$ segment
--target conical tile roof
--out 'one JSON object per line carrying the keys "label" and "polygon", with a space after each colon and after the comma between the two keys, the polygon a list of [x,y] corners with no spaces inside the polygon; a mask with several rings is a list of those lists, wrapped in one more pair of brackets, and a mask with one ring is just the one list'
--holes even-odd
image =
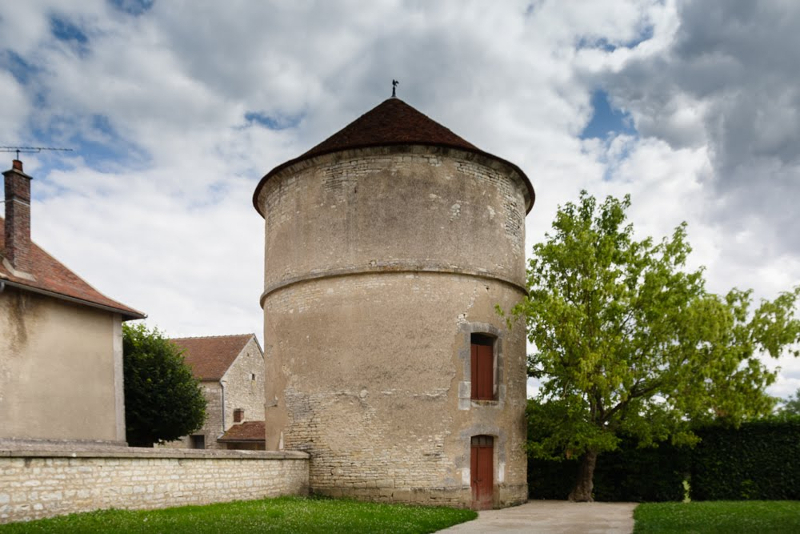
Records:
{"label": "conical tile roof", "polygon": [[301,156],[308,157],[347,149],[398,144],[424,144],[449,146],[474,151],[479,149],[440,124],[436,122],[398,98],[389,98]]}
{"label": "conical tile roof", "polygon": [[514,164],[483,151],[395,96],[383,102],[303,154],[276,167],[263,177],[256,188],[253,199],[254,205],[259,212],[258,196],[265,182],[285,168],[306,159],[330,153],[359,148],[398,145],[425,145],[455,148],[490,157],[512,167],[523,179],[530,195],[530,203],[526,209],[531,210],[535,196],[533,188],[524,172]]}

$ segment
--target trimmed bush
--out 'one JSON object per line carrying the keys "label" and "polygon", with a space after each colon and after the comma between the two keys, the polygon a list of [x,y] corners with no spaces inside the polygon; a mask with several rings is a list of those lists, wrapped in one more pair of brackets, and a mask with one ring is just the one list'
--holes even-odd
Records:
{"label": "trimmed bush", "polygon": [[[690,470],[689,452],[684,449],[679,449],[669,444],[663,444],[656,448],[638,449],[631,441],[625,441],[621,450],[609,453],[603,453],[598,457],[594,478],[594,497],[596,501],[615,502],[648,502],[681,501],[684,497],[683,482]],[[566,499],[577,477],[578,467],[578,460],[549,461],[529,458],[529,496],[534,499]]]}
{"label": "trimmed bush", "polygon": [[691,497],[696,500],[800,500],[800,418],[785,420],[771,420],[757,421],[744,424],[737,430],[720,426],[707,427],[696,432],[703,439],[692,453]]}
{"label": "trimmed bush", "polygon": [[[683,480],[690,478],[691,500],[800,500],[800,418],[786,418],[745,423],[738,429],[717,425],[695,430],[703,440],[693,449],[663,443],[657,448],[638,449],[632,440],[624,440],[619,451],[601,454],[598,458],[594,479],[594,498],[598,501],[662,502],[684,500]],[[529,458],[528,472],[530,497],[534,499],[565,499],[577,478],[578,460],[549,461]]]}
{"label": "trimmed bush", "polygon": [[682,501],[685,493],[683,483],[690,471],[690,455],[688,449],[675,447],[669,443],[662,443],[656,448],[636,448],[635,442],[625,441],[621,450],[601,455],[598,462],[600,468],[595,477],[596,485],[594,493],[596,500],[611,502],[627,501],[631,502],[651,502]]}

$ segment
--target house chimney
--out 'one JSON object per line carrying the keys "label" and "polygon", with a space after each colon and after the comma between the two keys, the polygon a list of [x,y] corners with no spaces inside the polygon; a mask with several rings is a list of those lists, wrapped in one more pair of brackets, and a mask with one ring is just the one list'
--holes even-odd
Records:
{"label": "house chimney", "polygon": [[28,273],[30,269],[30,250],[31,246],[30,231],[30,182],[32,178],[24,173],[21,160],[14,159],[10,170],[3,172],[5,192],[5,257],[15,270]]}

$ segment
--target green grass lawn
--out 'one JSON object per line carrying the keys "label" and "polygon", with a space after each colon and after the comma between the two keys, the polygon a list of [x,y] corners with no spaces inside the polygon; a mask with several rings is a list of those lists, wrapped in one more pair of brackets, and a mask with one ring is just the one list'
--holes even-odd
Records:
{"label": "green grass lawn", "polygon": [[674,503],[652,503],[639,505],[634,511],[635,525],[634,534],[646,534],[679,533],[684,534],[717,533],[721,534],[736,533],[800,533],[800,501],[711,501],[709,502]]}
{"label": "green grass lawn", "polygon": [[170,533],[217,533],[221,532],[244,533],[284,532],[289,533],[352,533],[356,532],[407,533],[428,533],[476,518],[477,514],[472,510],[382,504],[318,498],[282,497],[280,498],[144,511],[109,510],[77,514],[23,523],[0,525],[0,534],[23,533]]}

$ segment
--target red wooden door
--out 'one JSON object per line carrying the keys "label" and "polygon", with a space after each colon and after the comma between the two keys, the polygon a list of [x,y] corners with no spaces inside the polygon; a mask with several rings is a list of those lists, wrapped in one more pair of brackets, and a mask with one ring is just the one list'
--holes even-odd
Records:
{"label": "red wooden door", "polygon": [[490,436],[476,436],[471,438],[471,476],[472,498],[472,508],[478,510],[489,509],[493,508],[493,438]]}

